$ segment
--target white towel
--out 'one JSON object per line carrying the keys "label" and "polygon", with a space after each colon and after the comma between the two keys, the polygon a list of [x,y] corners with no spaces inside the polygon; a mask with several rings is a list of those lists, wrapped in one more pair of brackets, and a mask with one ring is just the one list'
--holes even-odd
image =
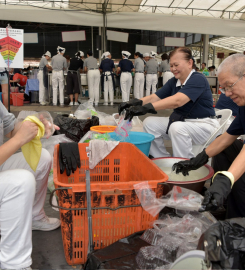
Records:
{"label": "white towel", "polygon": [[91,140],[89,143],[89,147],[87,147],[87,151],[89,154],[89,168],[92,169],[102,160],[120,143],[117,141],[113,141],[95,140]]}

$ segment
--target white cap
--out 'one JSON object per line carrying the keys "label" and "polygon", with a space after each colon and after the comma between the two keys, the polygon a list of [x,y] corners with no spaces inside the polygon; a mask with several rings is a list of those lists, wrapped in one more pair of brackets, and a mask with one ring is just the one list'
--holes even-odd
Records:
{"label": "white cap", "polygon": [[65,53],[65,51],[66,49],[62,47],[58,46],[57,48],[57,52],[60,53]]}
{"label": "white cap", "polygon": [[48,50],[44,55],[45,56],[49,56],[51,59],[51,54]]}
{"label": "white cap", "polygon": [[109,56],[110,54],[110,52],[108,51],[104,53],[103,54],[105,58]]}
{"label": "white cap", "polygon": [[126,56],[127,58],[130,57],[131,53],[130,53],[127,51],[122,51],[122,53],[121,51],[122,55]]}
{"label": "white cap", "polygon": [[149,57],[151,55],[149,53],[145,53],[144,52],[143,57]]}
{"label": "white cap", "polygon": [[150,57],[154,57],[158,54],[156,52],[152,51],[150,53]]}
{"label": "white cap", "polygon": [[105,53],[103,53],[101,57],[101,59],[104,59],[105,55]]}
{"label": "white cap", "polygon": [[84,53],[81,51],[79,51],[74,55],[79,59],[84,56]]}

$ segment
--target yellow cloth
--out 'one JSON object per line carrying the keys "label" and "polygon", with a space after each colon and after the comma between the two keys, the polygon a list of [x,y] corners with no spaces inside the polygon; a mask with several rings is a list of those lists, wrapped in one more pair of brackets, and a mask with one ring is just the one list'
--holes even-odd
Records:
{"label": "yellow cloth", "polygon": [[36,137],[32,140],[21,147],[22,152],[27,162],[30,166],[33,171],[35,172],[40,159],[42,149],[42,145],[40,139],[44,136],[45,130],[43,123],[35,116],[27,116],[24,121],[30,121],[38,125],[38,132]]}

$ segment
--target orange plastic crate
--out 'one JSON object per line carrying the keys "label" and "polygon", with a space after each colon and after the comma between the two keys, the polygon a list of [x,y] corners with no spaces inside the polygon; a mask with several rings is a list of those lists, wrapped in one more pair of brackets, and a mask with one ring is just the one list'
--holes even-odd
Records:
{"label": "orange plastic crate", "polygon": [[[140,203],[132,185],[144,181],[148,181],[149,185],[156,193],[159,198],[163,193],[163,185],[158,184],[168,180],[168,176],[163,172],[135,146],[129,143],[120,143],[113,151],[92,170],[90,170],[91,184],[91,196],[93,237],[94,249],[101,249],[135,232],[150,228],[152,222],[159,217],[153,217],[141,207]],[[85,171],[90,168],[88,166],[89,162],[86,151],[87,143],[79,144],[79,149],[81,160],[81,168],[69,177],[64,173],[60,174],[58,155],[59,145],[55,146],[53,167],[55,187],[61,189],[56,192],[59,199],[59,206],[65,208],[72,208],[75,210],[60,209],[61,228],[65,255],[68,265],[84,264],[87,258],[88,242],[88,225],[87,212]]]}

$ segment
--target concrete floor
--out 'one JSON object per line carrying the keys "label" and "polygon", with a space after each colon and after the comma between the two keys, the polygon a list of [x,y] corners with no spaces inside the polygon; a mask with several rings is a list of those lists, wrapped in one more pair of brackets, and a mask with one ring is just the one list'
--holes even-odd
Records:
{"label": "concrete floor", "polygon": [[[82,265],[73,266],[69,266],[66,261],[64,255],[63,246],[60,227],[59,229],[49,232],[33,231],[33,249],[32,258],[33,262],[32,267],[34,269],[44,270],[59,269],[82,269]],[[46,110],[50,112],[54,118],[57,114],[68,113],[74,113],[78,106],[69,107],[69,106],[62,107],[56,106],[43,106],[33,103],[29,104],[25,104],[21,107],[17,107],[11,106],[10,110],[16,117],[21,110],[32,111],[41,111]],[[103,106],[103,99],[97,108],[96,106],[96,110],[110,114],[116,113],[119,102],[115,102],[115,106]],[[47,215],[51,217],[55,217],[59,218],[59,212],[53,210],[49,204],[49,197],[50,195],[48,191],[44,208]],[[159,112],[157,116],[168,116],[171,114],[171,110],[164,110],[166,111]],[[148,116],[143,116],[139,118],[143,120]],[[85,98],[80,100],[82,102],[88,101]],[[170,147],[171,144],[167,145]],[[167,150],[171,151],[170,148]]]}

